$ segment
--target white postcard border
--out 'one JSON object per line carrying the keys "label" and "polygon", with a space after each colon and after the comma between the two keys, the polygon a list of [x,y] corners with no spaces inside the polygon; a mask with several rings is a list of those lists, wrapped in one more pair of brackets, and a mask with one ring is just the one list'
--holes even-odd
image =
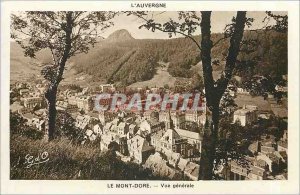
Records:
{"label": "white postcard border", "polygon": [[[210,193],[217,194],[240,194],[244,193],[249,194],[263,194],[267,193],[276,194],[299,193],[299,85],[299,2],[267,1],[221,1],[136,1],[58,1],[3,1],[1,8],[1,193],[8,194],[21,194],[25,193],[36,194],[98,194],[102,193],[109,194],[152,194],[157,193],[164,194],[206,194]],[[244,10],[251,11],[288,11],[289,22],[288,37],[288,63],[289,61],[288,74],[289,82],[288,89],[288,126],[289,136],[288,145],[289,149],[288,174],[288,181],[196,181],[192,182],[182,181],[135,181],[81,180],[9,180],[9,174],[10,170],[9,161],[9,93],[10,71],[10,11],[41,10],[51,10],[55,11],[66,10],[100,10],[104,11],[138,10],[129,6],[132,2],[136,3],[155,2],[165,2],[168,8],[160,8],[140,9],[140,10],[163,11],[195,11],[199,10],[230,11]],[[193,189],[176,188],[165,189],[158,187],[153,187],[150,189],[124,189],[108,188],[107,185],[113,183],[148,183],[152,186],[164,183],[191,183],[195,185]]]}

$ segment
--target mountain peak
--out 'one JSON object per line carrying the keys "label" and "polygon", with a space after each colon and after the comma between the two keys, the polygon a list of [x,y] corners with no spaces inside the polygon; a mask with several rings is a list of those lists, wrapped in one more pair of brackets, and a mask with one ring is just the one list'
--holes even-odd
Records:
{"label": "mountain peak", "polygon": [[123,41],[130,40],[134,39],[129,32],[125,29],[121,29],[119,30],[118,30],[114,32],[108,36],[107,40],[112,41]]}

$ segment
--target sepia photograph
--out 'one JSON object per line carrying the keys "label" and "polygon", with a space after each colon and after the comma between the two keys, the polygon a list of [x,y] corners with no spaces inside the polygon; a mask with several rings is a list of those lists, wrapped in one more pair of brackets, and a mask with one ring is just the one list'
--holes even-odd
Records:
{"label": "sepia photograph", "polygon": [[174,12],[73,12],[30,11],[13,13],[11,17],[11,86],[10,93],[11,179],[69,179],[158,180],[275,180],[288,179],[287,106],[287,44],[288,16],[286,12],[212,12],[208,11]]}
{"label": "sepia photograph", "polygon": [[289,59],[290,12],[285,9],[269,11],[267,7],[254,11],[235,10],[217,11],[198,8],[189,10],[167,10],[168,2],[134,2],[128,2],[129,9],[92,10],[48,9],[35,10],[12,10],[8,16],[10,29],[6,29],[9,34],[9,75],[5,78],[9,84],[9,106],[8,127],[5,136],[9,146],[7,178],[11,181],[37,180],[56,180],[63,182],[74,180],[115,181],[105,183],[107,189],[144,189],[153,188],[192,189],[204,180],[221,182],[245,180],[244,185],[251,180],[271,180],[276,181],[289,180],[291,174],[289,144],[290,136],[299,141],[293,132],[298,130],[294,123],[290,124],[289,105],[290,97],[288,73],[291,67]]}

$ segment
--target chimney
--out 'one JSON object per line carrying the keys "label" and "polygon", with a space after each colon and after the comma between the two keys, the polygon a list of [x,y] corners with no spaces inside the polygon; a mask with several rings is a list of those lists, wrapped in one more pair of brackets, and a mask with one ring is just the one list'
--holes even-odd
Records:
{"label": "chimney", "polygon": [[261,141],[258,141],[258,145],[257,152],[261,152]]}

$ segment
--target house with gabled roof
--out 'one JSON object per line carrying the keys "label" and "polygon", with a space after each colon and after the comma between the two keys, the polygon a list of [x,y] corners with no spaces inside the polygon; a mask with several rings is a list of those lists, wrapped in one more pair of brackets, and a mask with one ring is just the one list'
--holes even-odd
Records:
{"label": "house with gabled roof", "polygon": [[189,162],[186,166],[184,170],[184,174],[194,181],[197,181],[199,177],[200,164],[199,166],[198,164],[191,162]]}
{"label": "house with gabled roof", "polygon": [[104,133],[103,129],[103,125],[100,123],[98,124],[96,124],[93,128],[94,133],[98,135],[102,135]]}
{"label": "house with gabled roof", "polygon": [[103,128],[104,132],[106,132],[110,131],[111,125],[112,127],[112,122],[108,122],[108,124],[107,122]]}
{"label": "house with gabled roof", "polygon": [[129,125],[128,124],[124,122],[120,122],[118,126],[117,127],[119,136],[120,135],[125,136],[129,131]]}
{"label": "house with gabled roof", "polygon": [[233,122],[240,122],[241,126],[245,126],[247,124],[253,123],[252,122],[257,120],[257,108],[256,106],[248,105],[244,105],[243,108],[239,109],[234,112],[234,115]]}
{"label": "house with gabled roof", "polygon": [[172,129],[168,129],[160,140],[160,147],[166,149],[185,155],[186,153],[187,139],[183,139],[177,132],[176,130]]}
{"label": "house with gabled roof", "polygon": [[128,148],[129,154],[132,157],[138,162],[136,163],[144,163],[150,155],[154,153],[155,150],[153,146],[151,146],[149,142],[144,138],[139,135],[135,135],[134,137],[128,140],[127,141]]}

